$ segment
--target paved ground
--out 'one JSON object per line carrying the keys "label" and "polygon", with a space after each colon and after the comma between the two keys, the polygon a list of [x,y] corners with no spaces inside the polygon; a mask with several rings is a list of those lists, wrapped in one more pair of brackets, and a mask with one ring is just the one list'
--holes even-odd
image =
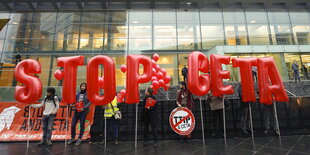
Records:
{"label": "paved ground", "polygon": [[224,139],[206,139],[206,144],[203,148],[202,140],[191,140],[187,143],[179,140],[170,140],[158,141],[157,146],[153,146],[152,143],[144,146],[142,142],[138,142],[138,148],[134,149],[134,141],[122,141],[117,145],[110,143],[107,144],[107,148],[105,150],[104,145],[97,143],[91,143],[85,142],[79,146],[72,145],[65,147],[64,142],[54,142],[52,147],[43,146],[39,147],[34,142],[30,144],[29,150],[26,147],[26,143],[0,143],[0,155],[7,155],[34,154],[46,155],[53,154],[57,155],[70,154],[80,154],[84,155],[93,154],[108,154],[135,155],[133,154],[142,155],[181,155],[193,154],[198,155],[204,154],[213,155],[225,154],[229,155],[268,154],[283,155],[281,154],[303,155],[310,154],[310,136],[306,135],[297,135],[293,136],[283,136],[281,140],[277,137],[256,137],[254,143],[250,137],[244,138],[227,139],[226,145]]}

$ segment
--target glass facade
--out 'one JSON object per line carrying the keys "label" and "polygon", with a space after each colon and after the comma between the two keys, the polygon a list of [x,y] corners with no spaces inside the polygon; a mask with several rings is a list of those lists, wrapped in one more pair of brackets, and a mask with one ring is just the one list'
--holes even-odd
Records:
{"label": "glass facade", "polygon": [[[286,10],[282,11],[262,10],[257,11],[241,10],[218,10],[214,11],[206,10],[185,11],[181,10],[116,10],[94,11],[54,12],[0,13],[0,19],[10,19],[0,32],[0,51],[1,55],[0,86],[9,87],[18,84],[14,79],[14,68],[16,64],[15,56],[19,53],[23,59],[36,59],[42,64],[42,73],[38,75],[42,81],[44,86],[60,86],[59,82],[52,76],[57,67],[56,58],[61,56],[84,55],[87,60],[96,55],[104,54],[114,58],[118,68],[125,63],[125,56],[129,54],[141,54],[150,56],[155,52],[160,54],[159,65],[167,69],[167,74],[172,77],[172,85],[177,85],[179,81],[183,79],[180,72],[183,66],[187,64],[187,56],[191,51],[196,50],[208,53],[209,50],[218,45],[236,46],[241,45],[310,45],[310,13],[306,11],[291,12]],[[225,54],[234,57],[273,57],[284,80],[293,80],[292,62],[295,60],[299,63],[301,79],[307,80],[306,72],[302,68],[303,64],[309,71],[310,61],[310,48],[308,53],[300,53],[299,51],[287,53],[280,51],[273,53],[266,51],[261,53]],[[78,82],[86,81],[86,65],[78,68]],[[232,68],[229,64],[227,68],[232,74],[230,81],[239,81],[238,69]],[[122,72],[117,70],[116,74],[118,87],[124,86],[125,76]]]}

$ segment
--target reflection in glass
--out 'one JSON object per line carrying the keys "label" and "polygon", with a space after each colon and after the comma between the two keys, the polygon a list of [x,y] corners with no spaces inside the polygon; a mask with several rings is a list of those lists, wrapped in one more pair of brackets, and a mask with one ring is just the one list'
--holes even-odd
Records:
{"label": "reflection in glass", "polygon": [[247,11],[245,12],[246,16],[247,23],[252,24],[264,23],[268,23],[268,20],[266,12],[262,11],[258,12],[251,11]]}
{"label": "reflection in glass", "polygon": [[246,30],[245,25],[226,25],[225,28],[226,40],[226,44],[229,45],[247,45]]}
{"label": "reflection in glass", "polygon": [[293,24],[297,23],[301,23],[310,24],[310,13],[308,12],[289,12],[291,21]]}
{"label": "reflection in glass", "polygon": [[243,11],[224,11],[223,13],[224,19],[224,23],[226,24],[241,23],[245,23],[245,16]]}
{"label": "reflection in glass", "polygon": [[265,25],[259,25],[249,24],[248,27],[248,32],[249,40],[251,45],[262,45],[269,44],[269,38],[268,27]]}
{"label": "reflection in glass", "polygon": [[213,12],[209,11],[203,12],[205,11],[201,11],[200,13],[200,17],[201,23],[223,23],[222,12],[220,11]]}
{"label": "reflection in glass", "polygon": [[193,11],[184,11],[178,10],[177,13],[177,23],[199,23],[199,12]]}
{"label": "reflection in glass", "polygon": [[289,15],[288,12],[284,11],[282,12],[270,11],[268,12],[269,22],[271,23],[275,23],[279,24],[284,23],[290,23]]}
{"label": "reflection in glass", "polygon": [[137,24],[140,23],[152,23],[152,11],[141,11],[133,10],[129,12],[129,23]]}
{"label": "reflection in glass", "polygon": [[169,23],[171,24],[176,22],[176,13],[173,9],[173,11],[158,11],[156,10],[153,12],[154,24],[169,24]]}
{"label": "reflection in glass", "polygon": [[293,28],[294,36],[297,40],[297,42],[298,44],[303,45],[310,44],[310,26],[308,25],[293,25]]}
{"label": "reflection in glass", "polygon": [[288,45],[293,44],[292,35],[291,29],[289,25],[278,25],[274,24],[276,25],[271,25],[270,27],[271,31],[272,39],[274,43],[274,44],[283,45]]}

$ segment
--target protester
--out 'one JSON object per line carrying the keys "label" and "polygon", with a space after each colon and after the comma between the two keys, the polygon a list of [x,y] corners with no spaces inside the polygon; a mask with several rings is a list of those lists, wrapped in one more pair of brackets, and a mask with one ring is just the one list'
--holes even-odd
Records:
{"label": "protester", "polygon": [[57,96],[55,94],[56,92],[54,88],[53,87],[49,87],[48,89],[47,87],[47,91],[46,95],[40,104],[31,104],[30,106],[34,108],[39,108],[44,106],[43,116],[42,121],[43,127],[42,125],[43,133],[43,134],[41,142],[38,143],[38,145],[42,145],[45,144],[49,146],[51,146],[52,145],[51,140],[53,126],[55,117],[59,107],[59,100]]}
{"label": "protester", "polygon": [[298,67],[298,64],[296,60],[295,59],[292,65],[292,69],[294,72],[294,78],[296,83],[297,81],[298,78],[298,81],[302,81],[300,79]]}
{"label": "protester", "polygon": [[[274,126],[273,127],[276,134],[279,134],[278,127],[276,122],[276,118],[275,114],[276,115],[274,110],[274,106],[271,104],[272,105],[263,104],[264,106],[264,128],[265,126],[264,134],[268,135],[269,134],[271,133],[270,126],[270,115],[272,114]],[[275,104],[274,102],[273,104]]]}
{"label": "protester", "polygon": [[[105,109],[104,112],[104,116],[106,120],[106,135],[104,136],[108,137],[110,129],[112,129],[113,133],[114,143],[117,144],[118,144],[119,125],[119,119],[122,117],[118,115],[120,114],[120,110],[117,106],[117,98],[115,97],[113,101],[110,103],[102,107]],[[105,140],[103,139],[101,142],[101,144],[104,144]],[[104,122],[103,124],[105,124]]]}
{"label": "protester", "polygon": [[223,99],[222,97],[215,96],[214,97],[212,93],[209,93],[207,97],[211,99],[210,104],[210,108],[212,112],[212,123],[213,129],[216,129],[216,131],[213,131],[212,136],[215,136],[219,134],[223,134],[221,132],[223,129],[223,110],[224,106]]}
{"label": "protester", "polygon": [[85,122],[87,114],[89,111],[89,107],[91,103],[89,101],[87,97],[87,84],[85,83],[81,83],[80,86],[80,92],[77,93],[76,98],[76,103],[72,104],[75,105],[75,110],[74,115],[72,119],[71,130],[71,138],[68,142],[69,145],[73,143],[75,141],[76,129],[77,122],[80,121],[80,131],[78,139],[75,145],[80,145],[82,141],[83,133],[84,135]]}
{"label": "protester", "polygon": [[182,69],[182,74],[184,82],[187,82],[188,70],[188,69],[185,64],[184,67]]}
{"label": "protester", "polygon": [[306,80],[308,80],[309,79],[308,74],[308,70],[306,66],[304,65],[303,64],[301,70],[303,73],[305,81]]}
{"label": "protester", "polygon": [[156,99],[153,95],[153,91],[151,88],[147,88],[145,91],[145,97],[141,105],[142,107],[142,120],[141,120],[144,124],[144,145],[147,145],[149,138],[148,140],[149,125],[151,125],[153,135],[154,139],[154,146],[156,146],[157,140],[157,133],[158,115],[157,109],[158,105]]}
{"label": "protester", "polygon": [[240,102],[241,116],[241,125],[242,133],[246,135],[250,134],[251,133],[250,126],[250,121],[249,104],[251,103],[247,102],[243,102],[242,99],[242,91],[241,84],[238,90],[239,98]]}
{"label": "protester", "polygon": [[[187,88],[186,83],[183,81],[182,80],[179,84],[180,89],[177,92],[177,106],[180,107],[184,107],[190,109],[188,110],[192,110],[193,106],[192,94],[191,93]],[[183,139],[186,143],[187,141],[187,139],[191,138],[191,137],[190,133],[189,135],[183,136],[180,137]]]}

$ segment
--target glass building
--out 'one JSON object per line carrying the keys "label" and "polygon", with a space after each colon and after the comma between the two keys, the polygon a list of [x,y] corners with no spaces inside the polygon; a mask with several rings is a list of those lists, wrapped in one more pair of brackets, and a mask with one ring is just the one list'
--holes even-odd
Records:
{"label": "glass building", "polygon": [[[299,9],[288,9],[277,3],[265,8],[247,6],[245,9],[241,3],[223,7],[209,5],[202,3],[179,3],[177,8],[168,6],[168,2],[154,2],[154,7],[144,6],[144,3],[123,3],[99,3],[104,5],[96,6],[97,2],[59,3],[40,3],[4,5],[0,7],[11,8],[11,11],[0,11],[0,61],[0,87],[11,87],[19,84],[14,79],[14,67],[19,60],[16,56],[21,54],[21,60],[28,59],[34,59],[40,62],[42,66],[42,73],[37,75],[42,80],[43,86],[58,86],[62,85],[53,76],[54,71],[58,69],[56,58],[63,56],[82,55],[86,57],[85,64],[92,56],[103,54],[114,58],[117,68],[126,63],[125,56],[129,54],[139,54],[151,56],[155,52],[160,55],[159,65],[167,70],[167,74],[172,77],[171,85],[177,85],[182,79],[181,70],[187,63],[188,54],[192,51],[201,51],[208,55],[212,54],[228,55],[232,57],[273,57],[284,81],[293,80],[292,62],[296,60],[299,64],[301,79],[308,80],[307,73],[301,68],[303,64],[309,71],[310,63],[310,12],[300,4],[293,5]],[[78,83],[86,81],[86,65],[78,67]],[[239,81],[239,70],[228,65],[226,69],[231,71],[231,78],[227,81]],[[116,73],[118,88],[123,87],[125,83],[125,75],[118,69]],[[65,9],[66,5],[75,5],[76,9]],[[29,10],[17,9],[19,5],[26,6]],[[43,6],[53,8],[44,10]],[[123,5],[125,8],[116,8]],[[106,9],[95,9],[101,7]],[[126,8],[128,4],[130,9]]]}

